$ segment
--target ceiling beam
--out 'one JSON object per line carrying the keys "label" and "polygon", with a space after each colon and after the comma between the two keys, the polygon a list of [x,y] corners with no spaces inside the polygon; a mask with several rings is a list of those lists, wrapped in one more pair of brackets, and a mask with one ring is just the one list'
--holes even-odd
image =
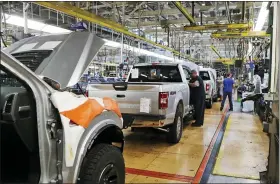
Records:
{"label": "ceiling beam", "polygon": [[176,1],[177,2],[172,2],[177,8],[185,17],[186,18],[187,18],[191,25],[195,25],[196,23],[195,19],[192,17],[188,11],[180,2]]}
{"label": "ceiling beam", "polygon": [[48,2],[38,1],[35,3],[45,7],[56,10],[75,17],[78,18],[97,24],[101,26],[106,27],[117,32],[122,33],[127,36],[131,37],[135,39],[152,45],[156,47],[164,49],[171,52],[175,55],[180,56],[183,58],[186,58],[190,60],[194,61],[194,59],[171,48],[156,43],[152,41],[137,35],[129,31],[128,30],[128,29],[121,25],[117,23],[94,14],[76,7],[71,5],[71,4],[64,2]]}
{"label": "ceiling beam", "polygon": [[[183,26],[187,25],[190,23],[185,19],[187,18],[178,18],[180,19],[170,20],[165,21],[165,24],[181,24]],[[139,27],[152,26],[156,26],[156,25],[160,26],[157,21],[149,21],[145,22],[140,22]],[[215,21],[217,18],[217,17],[204,17],[203,20],[204,24],[205,24],[210,21]],[[138,27],[138,23],[128,23],[127,26],[131,28],[136,28]],[[222,17],[218,17],[218,19],[221,21],[226,21],[227,19],[227,17],[225,16],[220,16]],[[197,22],[200,21],[200,18],[195,18],[196,23]],[[238,15],[234,15],[231,17],[240,16]]]}
{"label": "ceiling beam", "polygon": [[[177,15],[182,13],[176,8],[171,8],[173,9],[164,9],[161,11],[161,15]],[[141,13],[141,18],[149,17],[153,17],[158,15],[158,12],[156,11],[151,11],[147,10],[142,12]],[[210,6],[195,6],[195,13],[200,13],[198,12],[203,11],[205,12],[213,10],[214,8]],[[238,4],[235,6],[231,6],[228,8],[233,9],[238,9],[242,8],[242,4]],[[251,7],[254,4],[251,2],[247,2],[246,5],[247,8]],[[108,11],[104,11],[101,15],[107,14],[111,14],[113,12]],[[261,6],[261,2],[255,2],[255,7]],[[134,13],[133,16],[133,17],[137,18],[139,17],[138,13]],[[190,8],[186,8],[186,10],[190,11],[192,9]],[[222,7],[219,9],[223,9]]]}

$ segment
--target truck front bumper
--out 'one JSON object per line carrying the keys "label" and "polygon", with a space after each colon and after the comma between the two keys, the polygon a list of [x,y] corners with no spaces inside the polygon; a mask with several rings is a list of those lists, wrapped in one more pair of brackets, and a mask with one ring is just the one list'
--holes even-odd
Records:
{"label": "truck front bumper", "polygon": [[162,127],[166,125],[167,123],[167,119],[165,115],[144,115],[134,114],[136,115],[130,114],[121,114],[123,115],[124,123],[124,128],[126,128],[130,126],[133,127],[158,127]]}

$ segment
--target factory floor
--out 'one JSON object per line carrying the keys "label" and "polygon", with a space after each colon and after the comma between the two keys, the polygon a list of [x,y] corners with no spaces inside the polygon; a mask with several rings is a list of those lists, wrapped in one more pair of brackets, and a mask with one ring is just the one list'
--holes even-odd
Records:
{"label": "factory floor", "polygon": [[220,103],[215,103],[211,109],[206,109],[205,114],[204,127],[192,127],[188,124],[185,125],[181,141],[177,144],[173,145],[166,143],[165,134],[159,131],[151,129],[133,132],[129,129],[125,130],[125,143],[124,155],[126,167],[126,183],[259,183],[259,172],[265,171],[268,153],[268,136],[262,132],[262,125],[257,116],[247,113],[242,113],[236,108],[238,112],[228,112],[228,107],[222,112],[219,111]]}

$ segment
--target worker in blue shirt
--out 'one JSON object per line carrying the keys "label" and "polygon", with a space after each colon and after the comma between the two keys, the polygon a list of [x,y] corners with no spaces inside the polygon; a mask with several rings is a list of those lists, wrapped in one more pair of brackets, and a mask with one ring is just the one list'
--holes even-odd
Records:
{"label": "worker in blue shirt", "polygon": [[223,110],[225,101],[227,97],[228,97],[230,105],[230,107],[229,111],[233,111],[232,95],[233,88],[234,82],[235,81],[231,78],[231,74],[229,72],[227,75],[227,78],[224,79],[223,84],[223,99],[221,105],[220,111],[222,111]]}

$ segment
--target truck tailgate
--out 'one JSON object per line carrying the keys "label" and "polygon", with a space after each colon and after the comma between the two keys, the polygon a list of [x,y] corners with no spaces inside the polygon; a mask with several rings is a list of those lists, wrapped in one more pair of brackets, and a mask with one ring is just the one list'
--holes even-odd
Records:
{"label": "truck tailgate", "polygon": [[118,102],[120,109],[123,114],[135,114],[139,115],[144,114],[148,114],[146,113],[141,113],[140,110],[140,99],[143,98],[147,98],[151,100],[151,106],[150,110],[149,115],[158,115],[159,111],[158,102],[160,89],[162,84],[156,84],[134,83],[128,83],[126,87],[126,90],[121,88],[118,88],[117,83],[115,85],[111,84],[89,84],[88,89],[88,93],[89,97],[109,97],[114,99]]}

